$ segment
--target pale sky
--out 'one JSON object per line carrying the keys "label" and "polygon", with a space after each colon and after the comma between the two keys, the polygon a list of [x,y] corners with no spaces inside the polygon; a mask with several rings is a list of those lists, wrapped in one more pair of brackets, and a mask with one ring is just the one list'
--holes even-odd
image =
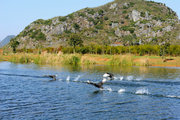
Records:
{"label": "pale sky", "polygon": [[[95,7],[106,4],[107,3],[112,1],[114,0],[0,0],[0,40],[4,39],[7,35],[16,35],[20,33],[24,28],[32,22],[38,19],[48,19],[52,18],[56,16],[64,16],[81,9],[88,7]],[[153,0],[155,1],[164,3],[175,11],[178,15],[180,18],[180,0]]]}

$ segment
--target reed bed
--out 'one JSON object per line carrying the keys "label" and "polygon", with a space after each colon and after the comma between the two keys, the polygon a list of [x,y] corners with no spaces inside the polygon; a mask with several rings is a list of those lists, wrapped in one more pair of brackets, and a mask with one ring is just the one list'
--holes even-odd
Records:
{"label": "reed bed", "polygon": [[137,56],[129,54],[123,55],[102,55],[88,54],[84,55],[78,54],[60,54],[44,53],[40,54],[28,53],[18,53],[14,54],[12,53],[10,54],[5,55],[1,54],[0,57],[0,61],[8,61],[18,63],[26,63],[45,64],[49,64],[53,65],[60,64],[79,65],[90,65],[99,64],[106,65],[125,66],[175,66],[180,67],[180,57],[165,57],[167,58],[171,58],[171,60],[166,62],[163,61],[165,60],[161,58],[163,57],[155,56]]}

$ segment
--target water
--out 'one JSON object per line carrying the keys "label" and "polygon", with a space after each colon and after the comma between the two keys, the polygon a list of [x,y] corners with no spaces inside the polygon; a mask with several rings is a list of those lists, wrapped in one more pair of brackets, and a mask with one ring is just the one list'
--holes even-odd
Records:
{"label": "water", "polygon": [[[104,119],[109,120],[109,119],[118,120],[120,119],[125,120],[145,120],[143,119],[150,120],[169,119],[176,120],[180,119],[180,72],[180,68],[147,67],[124,67],[126,68],[107,66],[85,66],[81,67],[61,66],[52,67],[50,66],[39,66],[32,64],[27,65],[19,64],[15,64],[7,62],[0,62],[0,119],[4,120],[9,119],[17,120],[22,119],[48,119],[77,120],[81,119],[100,120]],[[115,79],[104,84],[104,89],[100,90],[91,85],[84,83],[88,80],[94,82],[98,82],[102,80],[102,75],[106,72],[110,72],[115,75]],[[45,75],[57,75],[57,79],[55,82],[50,78],[43,76]]]}

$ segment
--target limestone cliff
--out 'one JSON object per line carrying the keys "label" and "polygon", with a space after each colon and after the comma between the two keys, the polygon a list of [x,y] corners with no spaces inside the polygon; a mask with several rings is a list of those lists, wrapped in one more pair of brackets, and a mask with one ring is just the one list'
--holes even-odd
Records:
{"label": "limestone cliff", "polygon": [[79,34],[82,38],[85,45],[93,43],[104,45],[114,44],[118,42],[124,45],[143,44],[161,44],[164,42],[169,42],[172,44],[179,44],[180,38],[180,27],[178,18],[176,14],[172,9],[168,8],[165,4],[142,0],[116,0],[100,7],[94,8],[86,8],[73,13],[66,16],[55,17],[51,19],[46,20],[40,19],[35,21],[26,27],[15,39],[20,42],[19,48],[28,48],[51,47],[57,47],[67,45],[69,37],[72,33]]}

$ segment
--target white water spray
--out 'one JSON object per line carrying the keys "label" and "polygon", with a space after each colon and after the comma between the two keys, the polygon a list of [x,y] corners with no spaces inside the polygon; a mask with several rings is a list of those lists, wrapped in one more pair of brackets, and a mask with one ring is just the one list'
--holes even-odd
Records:
{"label": "white water spray", "polygon": [[66,81],[70,81],[70,76],[68,75],[66,79]]}
{"label": "white water spray", "polygon": [[144,89],[140,89],[135,92],[135,94],[141,95],[145,95],[149,94],[149,92],[147,88],[142,88]]}
{"label": "white water spray", "polygon": [[79,74],[74,80],[74,81],[78,81],[81,76]]}
{"label": "white water spray", "polygon": [[119,88],[118,93],[124,93],[125,91],[125,89],[120,89]]}
{"label": "white water spray", "polygon": [[125,78],[122,76],[118,78],[120,79],[119,80],[121,81]]}
{"label": "white water spray", "polygon": [[106,90],[110,92],[114,91],[109,87],[105,87],[104,90]]}
{"label": "white water spray", "polygon": [[129,81],[133,80],[133,76],[127,76],[127,80]]}

